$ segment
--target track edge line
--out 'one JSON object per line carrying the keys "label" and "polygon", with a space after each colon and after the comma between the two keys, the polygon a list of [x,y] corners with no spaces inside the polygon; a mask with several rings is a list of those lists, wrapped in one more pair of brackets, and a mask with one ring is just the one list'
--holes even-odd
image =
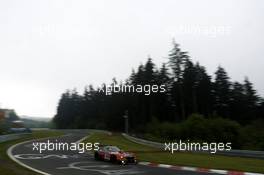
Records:
{"label": "track edge line", "polygon": [[[59,136],[54,136],[52,137],[48,137],[36,139],[27,140],[19,143],[17,143],[9,147],[6,152],[7,152],[8,157],[15,162],[21,166],[26,168],[30,170],[38,173],[44,175],[53,175],[46,172],[30,167],[30,166],[23,163],[17,159],[12,155],[12,150],[16,147],[22,144],[24,144],[30,142],[34,140],[40,140],[54,138],[58,137]],[[66,135],[62,135],[65,136],[70,135],[68,134],[64,134]]]}

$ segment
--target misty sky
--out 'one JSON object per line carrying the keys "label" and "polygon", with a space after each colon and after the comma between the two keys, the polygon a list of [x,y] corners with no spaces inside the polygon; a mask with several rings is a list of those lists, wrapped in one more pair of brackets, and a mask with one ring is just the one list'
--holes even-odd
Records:
{"label": "misty sky", "polygon": [[263,70],[264,66],[264,10],[264,1],[260,0],[172,0],[104,0],[75,0],[71,1],[41,0],[0,0],[0,102],[2,108],[13,108],[20,115],[51,117],[55,114],[58,101],[62,93],[67,89],[77,88],[81,93],[85,85],[92,84],[99,87],[103,82],[109,83],[114,76],[119,80],[124,80],[130,75],[132,68],[136,68],[141,63],[145,63],[149,54],[158,66],[163,62],[167,62],[168,53],[171,48],[172,37],[179,43],[184,51],[189,51],[191,58],[207,68],[209,74],[212,75],[218,65],[222,65],[227,71],[232,80],[242,81],[246,75],[254,84],[259,93],[264,96]]}

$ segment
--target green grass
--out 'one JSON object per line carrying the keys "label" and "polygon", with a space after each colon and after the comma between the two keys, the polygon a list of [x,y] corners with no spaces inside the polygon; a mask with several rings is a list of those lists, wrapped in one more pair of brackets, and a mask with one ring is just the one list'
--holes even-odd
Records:
{"label": "green grass", "polygon": [[19,165],[10,159],[9,158],[6,152],[9,147],[17,143],[22,142],[28,140],[41,138],[48,137],[57,136],[62,135],[62,133],[58,131],[33,131],[32,134],[26,135],[22,138],[11,141],[0,143],[0,174],[7,175],[37,175],[38,173],[33,172]]}
{"label": "green grass", "polygon": [[197,167],[208,168],[222,169],[229,170],[241,171],[254,172],[264,173],[264,160],[258,159],[248,158],[234,157],[210,154],[179,152],[174,153],[174,154],[143,145],[132,142],[128,140],[118,133],[114,133],[113,135],[109,135],[101,133],[94,133],[84,142],[98,142],[104,144],[115,145],[126,151],[132,151],[136,153],[139,161],[148,161],[157,163],[161,163],[175,165],[181,165]]}

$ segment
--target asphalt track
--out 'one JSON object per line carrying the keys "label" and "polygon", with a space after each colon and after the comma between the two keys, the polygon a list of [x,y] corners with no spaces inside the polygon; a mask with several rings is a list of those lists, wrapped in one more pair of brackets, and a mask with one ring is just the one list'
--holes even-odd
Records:
{"label": "asphalt track", "polygon": [[[8,153],[19,163],[34,169],[45,175],[106,175],[169,175],[205,175],[209,173],[203,173],[187,171],[182,171],[171,169],[156,167],[152,167],[141,165],[127,165],[123,166],[109,163],[110,162],[95,161],[92,154],[84,153],[79,153],[76,151],[45,151],[41,154],[35,150],[33,152],[33,142],[37,141],[31,141],[14,146]],[[80,131],[76,132],[68,133],[67,135],[55,138],[48,138],[52,142],[65,142],[69,143],[76,142],[88,134]],[[43,139],[39,142],[47,142],[48,139]]]}

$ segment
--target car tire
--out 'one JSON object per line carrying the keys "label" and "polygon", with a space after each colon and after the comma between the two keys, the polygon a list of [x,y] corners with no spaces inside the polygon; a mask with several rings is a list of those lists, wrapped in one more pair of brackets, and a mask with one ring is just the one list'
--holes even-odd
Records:
{"label": "car tire", "polygon": [[94,155],[94,159],[96,160],[100,160],[99,154],[96,152]]}
{"label": "car tire", "polygon": [[115,155],[111,155],[110,158],[110,162],[114,163],[118,160],[117,159]]}

